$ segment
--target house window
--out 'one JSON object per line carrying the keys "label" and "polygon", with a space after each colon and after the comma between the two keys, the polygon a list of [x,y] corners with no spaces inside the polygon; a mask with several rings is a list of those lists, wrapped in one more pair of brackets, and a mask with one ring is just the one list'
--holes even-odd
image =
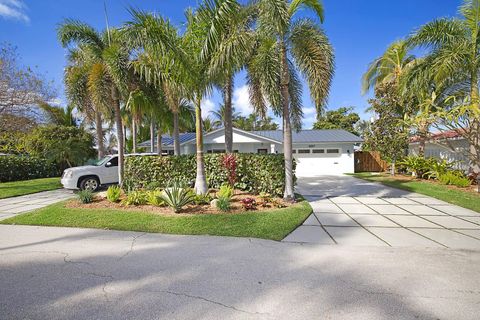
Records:
{"label": "house window", "polygon": [[336,154],[340,153],[339,150],[340,149],[327,149],[327,154]]}
{"label": "house window", "polygon": [[268,152],[268,150],[266,149],[257,149],[257,153],[260,154],[267,154]]}
{"label": "house window", "polygon": [[212,153],[212,150],[207,150],[207,153]]}
{"label": "house window", "polygon": [[296,148],[295,150],[294,148],[292,151],[293,154],[296,154],[297,152]]}
{"label": "house window", "polygon": [[313,148],[312,153],[317,154],[321,154],[325,153],[325,150],[323,149],[314,149]]}
{"label": "house window", "polygon": [[299,149],[298,152],[300,154],[310,154],[310,149]]}
{"label": "house window", "polygon": [[213,153],[225,153],[225,149],[215,149],[214,148]]}

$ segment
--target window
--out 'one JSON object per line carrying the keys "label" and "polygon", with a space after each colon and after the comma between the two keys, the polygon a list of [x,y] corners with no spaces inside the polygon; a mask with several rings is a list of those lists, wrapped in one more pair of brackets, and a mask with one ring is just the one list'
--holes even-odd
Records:
{"label": "window", "polygon": [[108,167],[117,167],[118,165],[118,157],[114,157],[108,161],[107,164],[109,164]]}
{"label": "window", "polygon": [[268,150],[266,149],[257,149],[257,153],[260,154],[267,154],[268,152]]}
{"label": "window", "polygon": [[295,150],[294,148],[292,151],[293,154],[296,154],[297,152],[296,148]]}
{"label": "window", "polygon": [[207,153],[212,153],[212,150],[207,150]]}
{"label": "window", "polygon": [[300,154],[310,154],[310,149],[299,149],[298,152]]}
{"label": "window", "polygon": [[339,149],[327,149],[327,154],[337,154],[339,153]]}
{"label": "window", "polygon": [[321,154],[325,153],[325,150],[323,149],[314,149],[313,148],[312,153],[317,154]]}
{"label": "window", "polygon": [[225,153],[226,152],[225,149],[215,149],[214,148],[213,153]]}

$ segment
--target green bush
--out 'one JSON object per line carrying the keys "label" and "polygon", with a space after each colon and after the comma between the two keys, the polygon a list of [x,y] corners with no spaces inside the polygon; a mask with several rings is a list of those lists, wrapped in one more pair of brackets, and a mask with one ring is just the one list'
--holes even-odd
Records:
{"label": "green bush", "polygon": [[60,173],[55,164],[41,158],[24,156],[12,155],[8,155],[4,156],[0,156],[0,182],[16,181],[59,176]]}
{"label": "green bush", "polygon": [[232,197],[234,193],[234,189],[228,185],[222,185],[219,190],[217,194],[217,198],[225,198],[230,200]]}
{"label": "green bush", "polygon": [[[196,160],[195,155],[183,155],[179,156],[132,156],[126,157],[125,166],[124,184],[127,189],[139,189],[146,188],[153,182],[157,182],[158,188],[167,188],[170,181],[177,180],[188,186],[192,187],[195,181],[196,171]],[[236,154],[237,165],[236,170],[235,188],[256,193],[264,192],[279,196],[283,195],[285,178],[284,173],[284,158],[283,154],[268,154],[264,155],[256,154]],[[228,172],[222,164],[223,154],[205,154],[205,166],[208,188],[218,188],[222,185],[228,182]]]}
{"label": "green bush", "polygon": [[164,200],[163,200],[161,191],[157,190],[150,190],[152,191],[147,191],[146,196],[148,205],[149,204],[155,206],[164,206],[165,204]]}
{"label": "green bush", "polygon": [[230,210],[231,206],[230,201],[230,199],[225,197],[222,197],[217,199],[216,205],[218,209],[225,212]]}
{"label": "green bush", "polygon": [[106,196],[108,201],[116,203],[117,202],[120,200],[121,192],[121,190],[120,186],[110,186],[107,190]]}
{"label": "green bush", "polygon": [[193,200],[196,205],[205,205],[210,203],[212,199],[212,198],[208,193],[206,194],[195,194],[194,199],[195,200]]}
{"label": "green bush", "polygon": [[182,208],[184,206],[194,201],[195,195],[189,189],[181,187],[180,183],[175,183],[172,187],[164,189],[162,196],[163,200],[168,206],[172,208],[175,213],[178,213]]}
{"label": "green bush", "polygon": [[459,187],[466,187],[470,186],[471,182],[462,172],[456,171],[449,171],[439,176],[439,180],[442,184],[449,185],[453,185]]}
{"label": "green bush", "polygon": [[93,200],[93,195],[92,191],[88,190],[83,190],[78,193],[78,197],[81,203],[86,204],[91,203]]}
{"label": "green bush", "polygon": [[145,192],[141,191],[132,191],[128,193],[127,193],[126,197],[122,202],[122,204],[127,205],[136,205],[134,206],[141,205],[145,205],[147,202],[147,195]]}

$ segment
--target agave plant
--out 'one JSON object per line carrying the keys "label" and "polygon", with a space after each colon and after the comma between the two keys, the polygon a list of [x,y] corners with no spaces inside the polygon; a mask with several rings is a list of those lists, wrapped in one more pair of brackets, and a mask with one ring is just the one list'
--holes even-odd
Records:
{"label": "agave plant", "polygon": [[178,213],[184,206],[194,201],[195,199],[195,194],[189,189],[183,187],[178,183],[174,183],[172,187],[168,188],[163,191],[161,196],[163,200],[167,205],[173,209],[174,213]]}

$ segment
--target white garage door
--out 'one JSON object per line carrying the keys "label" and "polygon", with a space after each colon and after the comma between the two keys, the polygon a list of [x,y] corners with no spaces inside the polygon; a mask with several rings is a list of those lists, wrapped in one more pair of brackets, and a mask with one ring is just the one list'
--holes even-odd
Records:
{"label": "white garage door", "polygon": [[296,169],[296,175],[299,177],[307,177],[321,175],[340,175],[344,173],[353,173],[354,165],[353,155],[342,153],[342,149],[338,148],[329,148],[327,149],[296,149],[294,155],[297,164]]}

